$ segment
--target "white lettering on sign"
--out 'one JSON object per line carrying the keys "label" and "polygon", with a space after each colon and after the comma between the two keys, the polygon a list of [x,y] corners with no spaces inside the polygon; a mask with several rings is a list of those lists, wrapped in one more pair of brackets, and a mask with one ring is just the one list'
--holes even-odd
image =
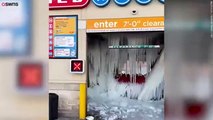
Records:
{"label": "white lettering on sign", "polygon": [[67,3],[67,0],[58,0],[58,3]]}
{"label": "white lettering on sign", "polygon": [[144,27],[149,26],[164,26],[164,22],[160,21],[161,22],[153,22],[147,21],[143,23],[143,26],[146,26]]}
{"label": "white lettering on sign", "polygon": [[110,28],[117,27],[117,22],[110,22],[107,21],[103,22],[95,22],[94,25],[95,28]]}
{"label": "white lettering on sign", "polygon": [[[57,3],[68,3],[68,1],[66,0],[57,0]],[[49,3],[53,3],[53,0],[49,0]]]}

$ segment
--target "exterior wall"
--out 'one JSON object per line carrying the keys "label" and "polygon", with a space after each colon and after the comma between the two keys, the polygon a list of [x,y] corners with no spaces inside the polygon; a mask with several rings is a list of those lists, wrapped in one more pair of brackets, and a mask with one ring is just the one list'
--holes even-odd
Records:
{"label": "exterior wall", "polygon": [[0,90],[1,99],[0,102],[0,119],[15,119],[19,118],[21,120],[48,120],[48,98],[45,90],[41,95],[39,95],[25,94],[20,92],[16,87],[16,72],[17,72],[16,68],[19,61],[20,60],[24,59],[25,60],[29,58],[35,60],[37,60],[42,61],[47,63],[48,61],[48,46],[47,48],[48,41],[47,43],[48,35],[48,16],[47,18],[48,12],[48,1],[38,0],[31,0],[33,1],[32,6],[33,4],[33,10],[32,16],[33,14],[32,27],[32,50],[32,54],[26,58],[27,57],[11,57],[1,58],[0,61],[0,65],[2,69],[0,69],[0,83],[1,81]]}
{"label": "exterior wall", "polygon": [[76,117],[77,119],[78,115],[79,111],[78,112],[79,104],[79,86],[78,84],[68,83],[50,83],[49,86],[49,90],[50,88],[49,92],[55,93],[59,95],[59,104],[58,109],[59,117]]}
{"label": "exterior wall", "polygon": [[[73,9],[55,10],[51,10],[49,11],[49,15],[78,15],[79,21],[79,27],[80,25],[78,32],[79,32],[78,47],[79,49],[78,54],[78,58],[86,60],[86,46],[87,42],[86,35],[86,27],[83,23],[88,19],[114,18],[124,18],[141,17],[145,17],[164,16],[164,5],[157,0],[153,0],[150,4],[144,6],[137,4],[134,0],[126,6],[122,7],[117,6],[112,0],[106,7],[102,8],[96,7],[90,0],[90,4],[86,7],[81,9]],[[63,110],[64,111],[72,113],[76,113],[78,112],[79,98],[79,93],[77,87],[75,90],[68,88],[69,90],[68,91],[66,86],[70,86],[71,88],[77,84],[81,83],[85,83],[87,78],[86,72],[84,74],[70,74],[69,71],[69,59],[50,59],[49,62],[49,76],[50,92],[55,92],[62,96],[64,100],[60,101],[59,109],[62,111],[59,113],[63,114]],[[132,10],[137,10],[139,14],[133,15],[132,15]],[[71,105],[67,103],[69,103],[74,103]],[[65,106],[67,107],[62,107]]]}

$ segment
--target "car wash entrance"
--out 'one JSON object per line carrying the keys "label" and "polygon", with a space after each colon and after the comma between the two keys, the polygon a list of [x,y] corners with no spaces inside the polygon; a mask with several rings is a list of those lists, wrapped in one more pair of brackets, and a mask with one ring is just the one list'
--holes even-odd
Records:
{"label": "car wash entrance", "polygon": [[[94,23],[94,27],[98,27],[96,29],[88,30],[87,37],[87,73],[88,77],[87,86],[87,116],[91,116],[98,120],[106,119],[115,120],[132,120],[130,119],[139,120],[150,120],[163,119],[163,108],[164,104],[163,101],[164,97],[163,93],[164,89],[163,75],[164,67],[163,63],[164,31],[158,27],[144,27],[138,28],[129,26],[125,32],[125,27],[120,29],[104,28],[98,28],[100,21]],[[111,21],[119,26],[121,22]],[[126,21],[126,24],[132,24],[132,21]]]}

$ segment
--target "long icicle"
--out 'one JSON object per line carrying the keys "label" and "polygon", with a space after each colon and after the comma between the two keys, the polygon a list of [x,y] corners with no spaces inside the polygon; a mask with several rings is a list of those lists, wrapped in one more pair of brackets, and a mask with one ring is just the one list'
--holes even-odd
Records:
{"label": "long icicle", "polygon": [[156,95],[156,90],[157,88],[161,88],[162,90],[165,88],[160,85],[164,82],[164,52],[162,51],[159,61],[158,61],[151,73],[148,77],[146,81],[148,81],[145,84],[143,89],[138,98],[139,100],[143,100],[146,101],[150,100],[154,98],[161,99],[157,97],[159,97],[162,96],[163,92],[157,93],[160,95]]}

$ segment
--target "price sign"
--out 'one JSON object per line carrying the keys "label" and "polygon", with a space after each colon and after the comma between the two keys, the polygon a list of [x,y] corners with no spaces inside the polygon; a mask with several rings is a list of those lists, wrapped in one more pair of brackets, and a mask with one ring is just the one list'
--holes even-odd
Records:
{"label": "price sign", "polygon": [[78,28],[77,23],[78,25],[77,16],[50,16],[49,21],[49,58],[52,59],[74,59],[78,57]]}

